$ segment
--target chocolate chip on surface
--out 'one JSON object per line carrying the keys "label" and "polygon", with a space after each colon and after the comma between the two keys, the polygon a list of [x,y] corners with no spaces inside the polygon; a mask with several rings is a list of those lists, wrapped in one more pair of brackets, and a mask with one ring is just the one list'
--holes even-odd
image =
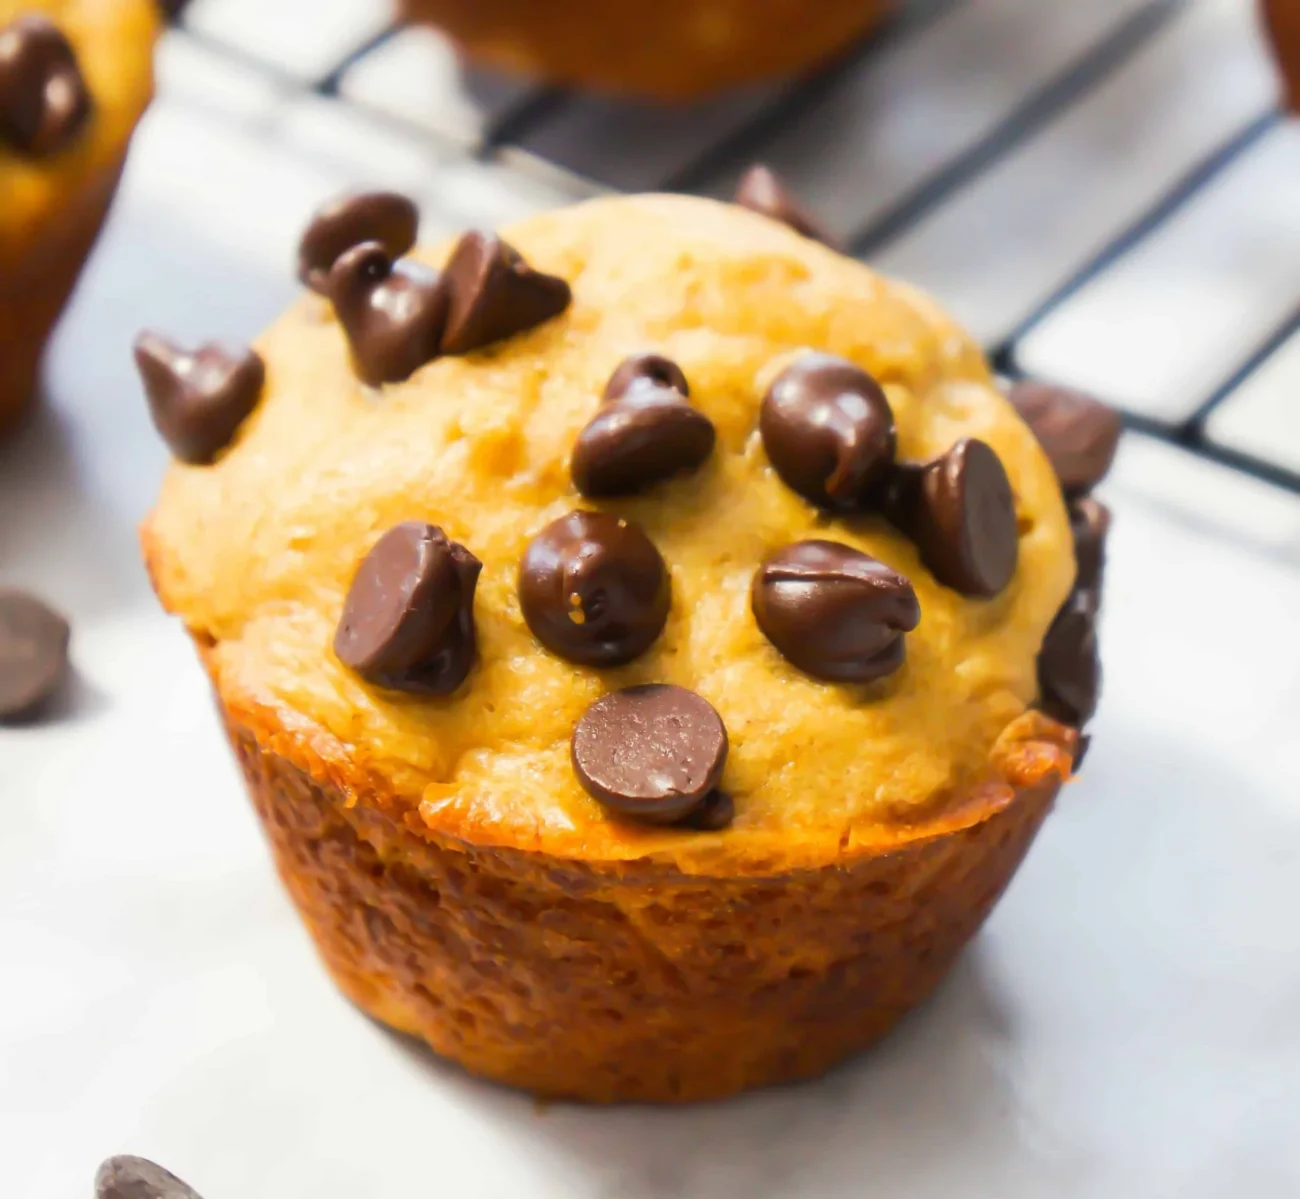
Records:
{"label": "chocolate chip on surface", "polygon": [[990,598],[999,594],[1014,577],[1018,559],[1019,535],[1013,493],[1004,467],[993,449],[978,439],[962,439],[945,454],[922,467],[910,466],[896,471],[885,506],[886,513],[916,544],[924,563],[940,583],[967,596]]}
{"label": "chocolate chip on surface", "polygon": [[157,333],[144,332],[136,339],[133,355],[144,385],[153,423],[175,455],[189,464],[207,465],[230,444],[242,423],[256,407],[266,378],[263,359],[249,347],[209,342],[193,352],[183,350]]}
{"label": "chocolate chip on surface", "polygon": [[532,632],[548,649],[569,661],[590,666],[612,666],[627,663],[649,648],[663,630],[671,604],[670,577],[657,549],[637,524],[602,513],[576,510],[546,526],[529,544],[519,568],[518,589],[523,616]]}
{"label": "chocolate chip on surface", "polygon": [[1067,496],[1078,496],[1092,489],[1108,472],[1114,459],[1122,429],[1121,418],[1115,410],[1083,393],[1054,385],[1027,380],[1014,384],[1008,397],[1035,435],[1052,465]]}
{"label": "chocolate chip on surface", "polygon": [[802,354],[774,380],[763,399],[760,415],[760,430],[767,455],[781,478],[788,486],[817,505],[850,512],[867,505],[889,472],[896,453],[896,429],[892,411],[882,388],[868,373],[847,360],[817,351]]}
{"label": "chocolate chip on surface", "polygon": [[372,386],[402,381],[439,354],[449,303],[444,279],[425,266],[408,260],[393,261],[378,242],[364,242],[343,252],[331,267],[326,288],[348,340],[357,376]]}
{"label": "chocolate chip on surface", "polygon": [[689,397],[690,391],[686,376],[677,363],[667,357],[651,352],[632,355],[622,360],[610,376],[603,393],[603,399],[608,401],[620,398],[630,390],[645,386],[655,386],[676,391],[683,397]]}
{"label": "chocolate chip on surface", "polygon": [[573,296],[566,280],[533,269],[516,250],[495,235],[474,231],[462,235],[443,273],[448,285],[450,305],[443,342],[443,353],[464,354],[544,323],[567,309]]}
{"label": "chocolate chip on surface", "polygon": [[766,557],[753,578],[751,602],[758,626],[781,654],[804,672],[825,681],[867,683],[896,672],[905,659],[904,634],[916,628],[920,618],[919,604],[909,581],[869,555],[834,541],[809,540],[787,546]]}
{"label": "chocolate chip on surface", "polygon": [[340,661],[371,682],[387,688],[421,694],[446,695],[455,690],[467,677],[477,651],[472,605],[481,564],[467,548],[448,539],[440,528],[413,520],[399,524],[384,534],[361,562],[350,586],[334,641],[334,650]]}
{"label": "chocolate chip on surface", "polygon": [[1068,598],[1047,632],[1038,656],[1038,676],[1041,706],[1047,714],[1067,724],[1081,728],[1094,714],[1100,689],[1101,671],[1096,631],[1097,608],[1094,595],[1077,589]]}
{"label": "chocolate chip on surface", "polygon": [[0,593],[0,720],[21,719],[31,716],[51,697],[67,674],[69,657],[70,627],[66,619],[35,597],[19,590],[3,589]]}
{"label": "chocolate chip on surface", "polygon": [[378,243],[390,260],[399,259],[414,246],[418,232],[419,214],[415,203],[407,197],[394,192],[350,192],[335,198],[317,210],[301,239],[298,252],[298,277],[306,286],[321,294],[327,293],[330,270],[341,254],[364,242]]}
{"label": "chocolate chip on surface", "polygon": [[754,164],[745,173],[739,182],[734,198],[736,204],[786,225],[803,235],[833,248],[840,249],[839,243],[794,197],[775,172],[763,164]]}
{"label": "chocolate chip on surface", "polygon": [[1105,558],[1105,545],[1111,522],[1109,509],[1094,498],[1085,496],[1071,502],[1068,506],[1077,567],[1075,588],[1099,591],[1103,577]]}
{"label": "chocolate chip on surface", "polygon": [[101,1164],[95,1176],[95,1199],[200,1199],[199,1195],[184,1182],[160,1166],[146,1159],[127,1155],[111,1157]]}
{"label": "chocolate chip on surface", "polygon": [[642,684],[606,695],[587,710],[576,725],[571,744],[571,760],[580,784],[594,798],[619,815],[654,824],[672,824],[690,815],[711,795],[721,776],[728,750],[727,732],[719,715],[705,699],[686,689],[668,684]]}
{"label": "chocolate chip on surface", "polygon": [[58,27],[44,15],[31,13],[18,17],[0,30],[0,142],[20,153],[42,158],[57,153],[72,144],[91,114],[92,100],[72,45]]}
{"label": "chocolate chip on surface", "polygon": [[[584,495],[593,497],[631,494],[678,473],[697,469],[711,454],[717,437],[711,421],[686,401],[685,377],[675,363],[658,356],[640,355],[619,365],[605,391],[606,402],[579,434],[571,459],[571,473],[575,486]],[[683,387],[674,386],[679,378]]]}

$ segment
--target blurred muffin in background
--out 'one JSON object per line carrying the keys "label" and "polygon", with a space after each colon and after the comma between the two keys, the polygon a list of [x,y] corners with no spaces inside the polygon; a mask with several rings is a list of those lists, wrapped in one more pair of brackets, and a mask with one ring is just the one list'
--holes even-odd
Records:
{"label": "blurred muffin in background", "polygon": [[612,4],[596,0],[403,0],[409,15],[442,26],[477,62],[564,84],[678,100],[689,99],[726,86],[795,73],[832,55],[874,25],[889,6],[887,0],[629,0]]}
{"label": "blurred muffin in background", "polygon": [[1285,101],[1292,112],[1300,113],[1300,0],[1263,0],[1263,13],[1266,27],[1272,39],[1285,87]]}
{"label": "blurred muffin in background", "polygon": [[0,434],[16,424],[34,393],[43,349],[95,240],[114,193],[133,130],[152,94],[152,51],[161,18],[155,0],[0,0]]}

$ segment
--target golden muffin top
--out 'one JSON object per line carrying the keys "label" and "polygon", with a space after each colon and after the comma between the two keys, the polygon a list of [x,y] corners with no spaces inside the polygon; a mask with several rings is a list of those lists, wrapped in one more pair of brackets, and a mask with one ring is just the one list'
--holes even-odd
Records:
{"label": "golden muffin top", "polygon": [[[591,858],[738,853],[793,863],[798,845],[847,847],[931,820],[988,777],[990,755],[1036,697],[1036,655],[1075,575],[1071,535],[1058,481],[1033,435],[994,385],[981,352],[928,298],[762,216],[710,200],[649,196],[595,200],[511,226],[501,242],[467,236],[453,249],[418,250],[391,276],[380,244],[355,247],[334,262],[339,220],[314,230],[303,275],[333,300],[308,293],[242,356],[213,349],[184,365],[246,399],[213,441],[210,416],[169,427],[167,350],[144,340],[137,349],[159,425],[194,464],[174,463],[142,535],[158,594],[197,639],[226,708],[366,802],[398,805],[410,826],[434,835]],[[626,819],[609,778],[640,763],[647,729],[734,812],[691,829]],[[481,298],[495,244],[495,269],[515,275],[516,331],[498,339]],[[389,253],[402,254],[412,235],[400,212],[387,211]],[[591,604],[582,577],[613,561],[613,583]],[[405,676],[410,647],[422,638],[441,654]],[[394,572],[407,572],[401,630],[394,625]],[[691,695],[657,689],[612,696],[635,684],[673,684]]]}
{"label": "golden muffin top", "polygon": [[8,255],[29,251],[28,239],[34,237],[106,169],[112,169],[153,91],[152,52],[160,21],[155,0],[0,0],[0,267]]}

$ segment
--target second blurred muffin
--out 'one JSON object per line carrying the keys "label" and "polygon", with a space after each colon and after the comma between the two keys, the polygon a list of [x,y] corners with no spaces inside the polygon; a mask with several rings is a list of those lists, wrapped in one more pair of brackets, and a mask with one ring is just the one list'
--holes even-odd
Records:
{"label": "second blurred muffin", "polygon": [[465,47],[472,57],[489,65],[566,84],[680,100],[749,81],[790,74],[818,63],[870,29],[889,6],[887,0],[821,0],[811,5],[803,0],[627,0],[613,5],[596,0],[404,0],[409,15],[438,24]]}
{"label": "second blurred muffin", "polygon": [[0,434],[16,423],[33,395],[44,345],[72,289],[113,197],[131,135],[153,91],[152,52],[160,16],[154,0],[0,0]]}

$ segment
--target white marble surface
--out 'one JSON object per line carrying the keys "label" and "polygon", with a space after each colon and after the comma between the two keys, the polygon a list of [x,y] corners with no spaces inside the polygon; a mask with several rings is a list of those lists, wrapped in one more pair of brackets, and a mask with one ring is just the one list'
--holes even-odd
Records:
{"label": "white marble surface", "polygon": [[[880,1048],[817,1083],[684,1112],[547,1107],[469,1079],[364,1019],[332,991],[281,892],[217,731],[202,678],[179,631],[156,610],[133,538],[164,464],[133,380],[127,344],[141,324],[163,325],[182,337],[251,335],[290,296],[289,251],[304,209],[352,173],[330,154],[293,152],[301,140],[338,152],[351,135],[319,136],[319,114],[293,116],[233,77],[207,83],[240,122],[219,122],[182,85],[203,72],[188,59],[144,130],[119,208],[52,355],[45,413],[0,455],[0,579],[40,590],[74,617],[77,683],[56,722],[0,731],[0,1144],[6,1148],[3,1193],[19,1199],[80,1199],[100,1158],[129,1150],[162,1160],[213,1199],[787,1199],[1221,1199],[1294,1199],[1300,1188],[1300,800],[1294,763],[1300,710],[1300,501],[1131,437],[1105,495],[1117,510],[1104,630],[1108,685],[1084,779],[1069,789],[1003,904],[939,995]],[[490,168],[430,159],[419,182],[435,229],[495,203],[503,213],[547,200],[538,188],[504,191]],[[371,154],[403,179],[421,165],[397,150]],[[1069,352],[1081,362],[1094,350],[1080,339]]]}

